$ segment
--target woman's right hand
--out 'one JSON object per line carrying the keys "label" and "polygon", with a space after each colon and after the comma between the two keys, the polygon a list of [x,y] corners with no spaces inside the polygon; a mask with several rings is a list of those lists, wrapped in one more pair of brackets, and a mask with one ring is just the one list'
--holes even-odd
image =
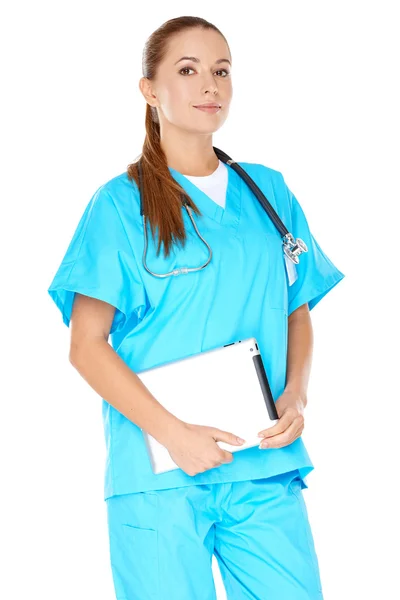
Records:
{"label": "woman's right hand", "polygon": [[221,449],[216,442],[222,441],[232,445],[241,446],[244,442],[238,441],[237,436],[232,433],[213,427],[205,426],[182,422],[182,426],[177,430],[174,438],[170,438],[165,445],[175,463],[186,473],[192,476],[225,463],[229,463],[233,461],[233,457],[232,453]]}

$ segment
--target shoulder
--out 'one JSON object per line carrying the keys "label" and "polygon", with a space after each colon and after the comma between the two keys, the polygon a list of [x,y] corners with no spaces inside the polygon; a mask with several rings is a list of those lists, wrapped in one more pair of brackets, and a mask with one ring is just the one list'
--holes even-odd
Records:
{"label": "shoulder", "polygon": [[93,195],[91,202],[96,204],[105,209],[113,210],[120,214],[126,211],[131,212],[133,210],[140,214],[140,198],[138,186],[135,181],[130,179],[126,171],[103,182],[97,189]]}
{"label": "shoulder", "polygon": [[282,172],[269,166],[260,163],[244,162],[237,162],[248,174],[260,188],[267,198],[272,204],[279,214],[286,214],[287,210],[290,205],[290,194],[288,189]]}
{"label": "shoulder", "polygon": [[248,172],[250,171],[256,174],[260,174],[261,175],[272,179],[276,179],[282,177],[281,172],[275,169],[264,164],[251,162],[238,161],[238,164]]}
{"label": "shoulder", "polygon": [[270,186],[274,189],[283,191],[285,187],[285,181],[282,172],[264,164],[239,161],[238,164],[254,179],[256,183],[260,182],[262,184]]}
{"label": "shoulder", "polygon": [[138,188],[136,182],[128,177],[127,171],[124,171],[103,183],[102,187],[106,189],[108,193],[112,196],[118,194],[129,194],[133,192],[138,192]]}

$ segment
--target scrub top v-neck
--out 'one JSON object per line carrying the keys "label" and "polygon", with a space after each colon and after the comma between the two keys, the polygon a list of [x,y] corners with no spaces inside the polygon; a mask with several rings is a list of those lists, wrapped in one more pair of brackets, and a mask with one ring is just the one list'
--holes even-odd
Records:
{"label": "scrub top v-neck", "polygon": [[201,189],[185,176],[169,166],[169,170],[174,178],[189,195],[195,197],[195,203],[203,214],[222,226],[235,228],[239,222],[241,201],[241,191],[242,179],[232,168],[228,166],[228,181],[225,204],[225,208],[220,206]]}
{"label": "scrub top v-neck", "polygon": [[228,167],[219,159],[218,167],[211,174],[204,176],[199,176],[185,175],[186,178],[199,188],[218,205],[225,209],[226,203],[226,195],[228,184],[228,180],[229,176]]}
{"label": "scrub top v-neck", "polygon": [[[239,162],[240,166],[254,179],[294,236],[302,238],[309,248],[296,267],[296,281],[288,282],[280,235],[257,199],[239,175],[229,165],[225,210],[182,174],[169,167],[171,175],[199,208],[201,215],[194,218],[201,234],[209,243],[213,253],[211,262],[202,271],[159,279],[148,273],[142,263],[144,239],[138,187],[125,172],[101,185],[88,202],[48,291],[61,312],[65,325],[69,326],[74,297],[77,292],[102,300],[116,307],[110,333],[113,349],[135,373],[242,339],[256,337],[275,402],[285,389],[288,334],[288,316],[305,302],[311,310],[344,276],[323,251],[311,232],[303,209],[287,185],[281,173],[260,164]],[[190,477],[181,469],[154,475],[141,429],[102,398],[102,412],[106,445],[104,499],[114,495],[198,484],[247,480],[267,477],[298,469],[303,480],[314,467],[301,437],[284,448],[261,450],[258,446],[235,452],[233,461]],[[158,241],[149,236],[147,263],[154,272],[168,272],[174,267],[203,264],[208,251],[195,232],[186,211],[182,209],[187,241],[185,248],[174,248],[169,257],[155,253]]]}

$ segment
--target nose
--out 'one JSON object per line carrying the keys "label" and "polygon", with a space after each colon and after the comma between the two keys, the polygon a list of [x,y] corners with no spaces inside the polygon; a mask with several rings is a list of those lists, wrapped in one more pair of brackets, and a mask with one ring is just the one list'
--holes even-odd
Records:
{"label": "nose", "polygon": [[215,86],[207,86],[204,91],[204,94],[210,93],[213,97],[214,96],[218,93],[217,87]]}
{"label": "nose", "polygon": [[210,91],[209,92],[214,95],[218,92],[218,88],[215,81],[213,77],[210,77],[212,78],[208,81],[205,81],[204,86],[204,92]]}

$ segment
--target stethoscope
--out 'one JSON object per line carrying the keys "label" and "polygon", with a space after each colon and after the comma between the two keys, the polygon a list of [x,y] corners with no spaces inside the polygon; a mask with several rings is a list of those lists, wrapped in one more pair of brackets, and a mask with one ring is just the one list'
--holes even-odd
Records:
{"label": "stethoscope", "polygon": [[[295,264],[299,263],[299,255],[304,252],[308,251],[306,244],[299,238],[294,239],[293,235],[289,232],[278,215],[261,190],[243,168],[225,153],[214,146],[213,148],[216,154],[219,159],[226,164],[230,165],[247,184],[253,192],[269,216],[282,237],[284,254]],[[144,234],[144,239],[143,266],[153,276],[162,278],[173,275],[186,274],[204,269],[209,263],[212,257],[212,251],[209,245],[201,235],[192,216],[192,209],[188,204],[186,199],[182,194],[182,204],[186,209],[198,236],[207,247],[209,252],[208,260],[202,265],[198,267],[182,267],[163,274],[158,274],[151,271],[146,264],[147,247],[148,245],[146,219],[143,210],[142,192],[143,182],[141,162],[142,157],[138,162],[140,205],[140,213],[142,217]]]}

